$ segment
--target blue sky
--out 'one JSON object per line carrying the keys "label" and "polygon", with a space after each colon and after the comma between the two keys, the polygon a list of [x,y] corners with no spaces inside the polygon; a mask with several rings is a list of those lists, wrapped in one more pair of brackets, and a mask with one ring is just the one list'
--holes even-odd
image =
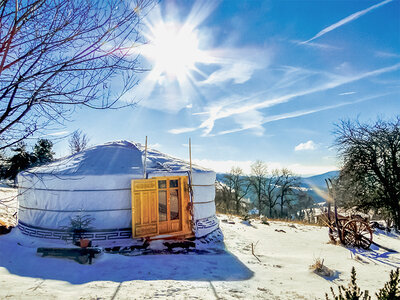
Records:
{"label": "blue sky", "polygon": [[[80,129],[88,135],[92,145],[114,140],[125,139],[144,143],[146,134],[153,148],[178,157],[188,159],[188,137],[192,139],[192,155],[197,163],[220,172],[227,171],[233,166],[241,166],[247,173],[251,163],[258,159],[266,161],[270,168],[287,167],[300,175],[318,174],[338,168],[336,150],[332,148],[334,124],[347,118],[373,122],[378,116],[387,119],[400,114],[400,1],[235,1],[224,1],[163,1],[149,14],[143,27],[148,44],[135,48],[142,54],[141,63],[152,71],[141,74],[139,85],[126,97],[125,101],[140,100],[136,107],[118,110],[98,111],[78,109],[66,127],[49,133],[69,132]],[[55,149],[58,156],[68,154],[67,141],[56,142]]]}

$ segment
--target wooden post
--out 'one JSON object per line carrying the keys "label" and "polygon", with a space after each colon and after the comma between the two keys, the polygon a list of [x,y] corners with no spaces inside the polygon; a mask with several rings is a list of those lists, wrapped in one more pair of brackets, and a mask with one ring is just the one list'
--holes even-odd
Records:
{"label": "wooden post", "polygon": [[145,144],[145,153],[143,167],[143,179],[146,179],[146,175],[147,159],[147,137],[146,135]]}
{"label": "wooden post", "polygon": [[190,210],[191,218],[192,230],[194,231],[196,230],[195,226],[194,217],[194,195],[192,185],[193,185],[192,178],[192,166],[191,147],[191,138],[189,138],[189,160],[190,164],[189,179],[190,179],[189,182],[190,202]]}
{"label": "wooden post", "polygon": [[192,185],[192,164],[191,149],[191,138],[189,138],[189,151],[190,167],[190,182]]}
{"label": "wooden post", "polygon": [[330,178],[328,179],[331,187],[332,195],[334,206],[335,221],[335,225],[337,229],[339,239],[342,244],[344,244],[342,233],[341,223],[340,223],[338,219],[337,208],[336,197],[334,189],[332,182],[332,181]]}

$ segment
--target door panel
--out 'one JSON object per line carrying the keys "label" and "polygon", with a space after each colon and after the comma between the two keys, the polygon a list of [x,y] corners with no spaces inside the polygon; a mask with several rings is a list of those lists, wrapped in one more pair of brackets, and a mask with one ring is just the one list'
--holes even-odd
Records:
{"label": "door panel", "polygon": [[156,209],[158,205],[157,198],[156,180],[152,179],[153,180],[132,180],[132,186],[131,184],[132,194],[132,233],[134,237],[139,237],[157,235],[158,233],[158,210]]}
{"label": "door panel", "polygon": [[158,181],[159,194],[159,233],[171,233],[183,230],[182,229],[182,223],[180,209],[181,211],[181,201],[179,193],[179,178],[173,178],[167,179]]}
{"label": "door panel", "polygon": [[179,203],[178,190],[176,189],[172,189],[174,190],[170,190],[170,220],[179,220]]}
{"label": "door panel", "polygon": [[167,221],[168,201],[167,196],[167,191],[165,190],[161,190],[163,191],[158,191],[158,202],[159,220],[160,222],[165,221]]}

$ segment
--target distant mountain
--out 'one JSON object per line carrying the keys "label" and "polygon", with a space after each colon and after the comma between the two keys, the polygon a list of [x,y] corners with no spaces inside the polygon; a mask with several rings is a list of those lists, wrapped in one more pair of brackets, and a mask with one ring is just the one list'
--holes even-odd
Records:
{"label": "distant mountain", "polygon": [[[305,188],[306,189],[308,194],[313,198],[316,203],[324,202],[326,200],[316,191],[321,190],[322,190],[326,192],[327,188],[326,187],[325,179],[337,177],[339,175],[339,171],[332,171],[317,175],[316,175],[309,177],[301,178],[301,187]],[[221,182],[224,179],[225,173],[217,173],[216,175],[216,179]],[[250,196],[251,200],[254,200],[255,194],[254,196],[251,192],[249,196]]]}
{"label": "distant mountain", "polygon": [[336,177],[339,175],[339,171],[331,171],[329,172],[317,175],[312,176],[310,177],[302,178],[302,182],[308,186],[316,186],[320,188],[326,188],[325,178],[326,179]]}
{"label": "distant mountain", "polygon": [[316,203],[325,202],[325,199],[318,193],[318,189],[326,192],[327,190],[325,179],[337,177],[339,175],[339,171],[331,171],[325,173],[309,177],[303,178],[301,178],[301,186],[307,189],[307,193],[312,197]]}

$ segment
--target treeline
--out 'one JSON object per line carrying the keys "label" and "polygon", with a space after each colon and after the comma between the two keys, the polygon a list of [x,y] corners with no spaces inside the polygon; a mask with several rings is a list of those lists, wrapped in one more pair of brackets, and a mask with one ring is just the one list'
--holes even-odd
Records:
{"label": "treeline", "polygon": [[314,199],[300,186],[301,182],[300,178],[286,168],[270,170],[269,172],[267,164],[261,161],[257,161],[251,165],[251,175],[245,175],[242,169],[234,166],[229,173],[224,175],[220,181],[217,181],[216,192],[216,204],[218,212],[225,213],[234,213],[240,215],[247,214],[251,209],[255,213],[275,218],[293,218],[304,219],[306,212],[314,206]]}
{"label": "treeline", "polygon": [[39,139],[33,147],[31,152],[27,150],[27,145],[23,142],[18,143],[16,146],[11,148],[11,155],[7,156],[7,154],[3,153],[0,154],[0,159],[1,163],[0,168],[0,175],[1,179],[9,179],[14,180],[18,173],[31,167],[37,166],[51,161],[54,159],[53,144],[50,140],[44,139]]}

